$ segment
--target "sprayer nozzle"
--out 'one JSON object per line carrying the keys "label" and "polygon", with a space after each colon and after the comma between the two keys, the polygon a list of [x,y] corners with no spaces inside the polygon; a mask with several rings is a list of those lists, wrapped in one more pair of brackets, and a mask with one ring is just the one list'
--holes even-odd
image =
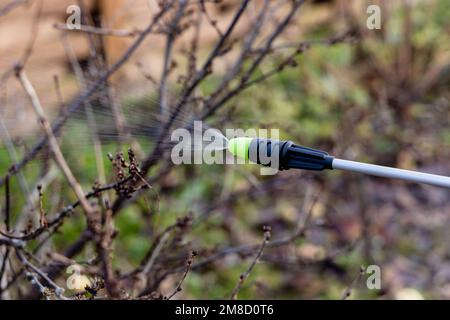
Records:
{"label": "sprayer nozzle", "polygon": [[332,163],[334,158],[324,151],[316,150],[293,144],[293,142],[268,139],[244,137],[229,139],[228,149],[233,155],[255,163],[283,170],[294,168],[298,169],[317,170],[332,169]]}
{"label": "sprayer nozzle", "polygon": [[228,149],[233,155],[243,159],[248,160],[249,158],[249,148],[250,144],[253,139],[254,138],[246,137],[237,137],[239,138],[234,138],[229,140],[228,145]]}

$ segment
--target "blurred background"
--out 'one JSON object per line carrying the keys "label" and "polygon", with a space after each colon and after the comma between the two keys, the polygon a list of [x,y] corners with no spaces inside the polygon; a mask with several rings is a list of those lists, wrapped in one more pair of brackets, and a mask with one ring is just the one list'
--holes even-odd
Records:
{"label": "blurred background", "polygon": [[[147,171],[151,187],[126,202],[114,216],[114,238],[110,252],[113,274],[129,297],[167,295],[178,285],[191,250],[198,253],[175,299],[227,299],[259,251],[264,226],[271,226],[271,239],[239,291],[238,298],[263,299],[341,299],[365,299],[450,298],[450,205],[449,190],[347,173],[290,171],[262,177],[256,165],[193,165],[167,166],[168,142],[157,153],[158,162]],[[318,0],[305,2],[293,16],[253,75],[260,76],[274,69],[278,72],[234,96],[205,122],[224,132],[226,128],[253,128],[280,129],[280,137],[348,159],[450,176],[450,2],[446,0],[418,0],[370,1]],[[65,107],[120,58],[161,7],[161,2],[138,0],[64,0],[20,1],[0,0],[0,174],[3,178],[43,135],[27,96],[13,73],[14,64],[21,61],[50,121],[66,113]],[[186,28],[173,42],[173,53],[167,67],[167,26],[177,18],[177,6],[158,31],[149,35],[130,58],[84,106],[72,114],[57,139],[68,164],[86,192],[97,182],[103,186],[118,179],[107,156],[132,148],[141,163],[154,148],[163,121],[158,115],[162,95],[171,109],[182,95],[192,60],[200,67],[229,25],[242,1],[224,0],[189,3],[178,23]],[[40,208],[36,185],[43,186],[42,206],[49,221],[77,199],[51,158],[51,153],[46,147],[10,180],[11,216],[16,236],[39,227]],[[77,209],[54,230],[27,242],[27,249],[34,254],[37,263],[63,287],[68,275],[54,270],[76,263],[82,265],[85,273],[101,277],[94,243],[74,252],[70,251],[88,229],[82,209]],[[234,65],[264,6],[264,1],[250,1],[219,58],[215,60],[211,72],[195,89],[195,99],[187,104],[172,127],[185,125],[191,116],[198,114]],[[7,260],[5,273],[0,280],[3,298],[39,297],[30,293],[30,282],[15,275],[21,267],[15,259],[6,257],[4,247],[0,261]],[[291,1],[268,1],[267,17],[249,55],[258,54],[258,48],[281,23],[291,7]],[[64,30],[69,5],[81,6],[84,25],[117,31],[115,35]],[[381,289],[370,290],[366,286],[367,274],[359,270],[373,264],[381,268]],[[367,8],[372,3],[381,8],[381,30],[367,29]],[[123,138],[113,106],[119,106],[127,135]],[[138,278],[151,261],[146,280]],[[195,42],[196,59],[188,54]],[[109,190],[110,202],[120,196]],[[167,76],[166,83],[161,96],[161,80]],[[7,204],[1,199],[2,216]],[[6,230],[3,216],[0,228]]]}

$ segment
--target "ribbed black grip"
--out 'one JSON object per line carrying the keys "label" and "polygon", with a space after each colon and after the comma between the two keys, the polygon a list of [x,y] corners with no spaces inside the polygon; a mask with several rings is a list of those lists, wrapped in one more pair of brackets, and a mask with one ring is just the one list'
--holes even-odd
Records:
{"label": "ribbed black grip", "polygon": [[281,152],[280,170],[293,168],[311,170],[320,171],[326,169],[332,169],[333,157],[326,152],[305,147],[296,145],[290,141],[287,142]]}
{"label": "ribbed black grip", "polygon": [[318,171],[326,169],[332,169],[332,163],[334,158],[326,152],[305,147],[296,145],[291,141],[283,141],[267,139],[254,138],[250,144],[249,149],[249,159],[253,162],[266,166],[269,166],[281,170],[285,170],[293,168]]}

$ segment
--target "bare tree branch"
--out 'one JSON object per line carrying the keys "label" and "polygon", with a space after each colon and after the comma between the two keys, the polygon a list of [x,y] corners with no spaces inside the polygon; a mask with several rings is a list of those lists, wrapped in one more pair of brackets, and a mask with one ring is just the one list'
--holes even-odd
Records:
{"label": "bare tree branch", "polygon": [[239,281],[235,288],[232,291],[230,299],[233,300],[237,299],[237,297],[238,293],[245,281],[248,277],[254,268],[256,264],[261,257],[265,248],[267,243],[269,242],[271,234],[271,228],[265,225],[263,229],[264,233],[264,239],[260,246],[259,250],[258,250],[257,254],[248,268],[240,277]]}

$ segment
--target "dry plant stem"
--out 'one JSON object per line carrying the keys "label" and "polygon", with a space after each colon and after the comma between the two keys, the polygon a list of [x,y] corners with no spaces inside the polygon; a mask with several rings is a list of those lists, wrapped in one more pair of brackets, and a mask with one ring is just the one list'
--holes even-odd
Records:
{"label": "dry plant stem", "polygon": [[60,149],[51,127],[47,119],[38,97],[33,87],[21,66],[18,66],[16,72],[17,77],[30,99],[31,103],[40,123],[44,130],[48,140],[50,148],[53,154],[55,161],[63,173],[72,189],[75,193],[88,217],[93,214],[94,210],[85,197],[84,193],[80,185],[74,176],[67,163]]}
{"label": "dry plant stem", "polygon": [[200,115],[200,119],[204,119],[212,114],[226,102],[228,101],[246,88],[246,85],[255,71],[263,60],[271,50],[272,45],[275,40],[282,32],[287,26],[299,8],[305,1],[301,0],[299,1],[295,1],[291,10],[286,16],[282,22],[278,25],[276,29],[269,37],[264,46],[260,51],[260,53],[254,60],[249,68],[241,78],[235,88],[231,90],[216,101],[215,100],[215,96],[213,96],[205,103],[204,112]]}
{"label": "dry plant stem", "polygon": [[190,42],[190,46],[189,50],[186,55],[188,60],[187,63],[187,67],[185,79],[185,84],[189,83],[192,79],[195,74],[197,67],[197,56],[200,40],[200,33],[202,22],[202,16],[201,12],[197,12],[197,17],[194,24],[194,30],[192,38]]}
{"label": "dry plant stem", "polygon": [[38,0],[38,7],[35,15],[33,18],[30,37],[25,51],[20,61],[21,65],[25,66],[32,53],[39,31],[39,24],[42,14],[43,4],[43,0]]}
{"label": "dry plant stem", "polygon": [[[0,136],[4,143],[5,143],[9,158],[13,164],[17,161],[17,152],[8,130],[3,120],[2,116],[0,116]],[[24,195],[28,195],[29,193],[29,189],[27,181],[22,173],[21,172],[18,176],[18,180],[21,190]]]}
{"label": "dry plant stem", "polygon": [[165,231],[159,240],[158,243],[152,253],[146,264],[143,269],[143,274],[148,274],[151,270],[157,257],[158,257],[164,245],[167,241],[170,235],[170,233]]}
{"label": "dry plant stem", "polygon": [[226,74],[223,79],[221,83],[215,91],[214,95],[210,96],[212,98],[223,92],[227,87],[232,79],[238,75],[242,68],[246,58],[249,52],[257,37],[261,33],[261,28],[266,18],[267,9],[268,9],[269,0],[265,0],[263,5],[257,17],[255,24],[251,26],[251,30],[249,34],[246,38],[243,45],[240,55],[233,67]]}
{"label": "dry plant stem", "polygon": [[341,297],[341,300],[345,300],[345,299],[349,298],[354,288],[356,288],[356,287],[364,274],[364,267],[361,266],[359,271],[357,275],[353,280],[349,286],[345,289]]}
{"label": "dry plant stem", "polygon": [[208,23],[212,26],[217,33],[219,37],[223,36],[223,34],[217,25],[217,20],[213,19],[209,14],[206,8],[204,0],[200,0],[199,2],[200,6],[200,11],[204,14],[207,19]]}
{"label": "dry plant stem", "polygon": [[7,238],[1,238],[0,236],[0,246],[5,246],[21,248],[25,245],[25,242],[20,240],[13,239]]}
{"label": "dry plant stem", "polygon": [[[16,236],[8,234],[4,232],[0,231],[0,234],[11,239],[19,240],[24,241],[28,241],[36,238],[46,231],[50,231],[50,228],[56,227],[76,208],[80,205],[80,201],[77,201],[71,205],[65,207],[59,212],[55,216],[52,220],[48,221],[46,227],[40,227],[33,231],[28,234],[21,236]],[[119,183],[111,184],[98,188],[91,192],[85,194],[85,198],[87,199],[95,197],[104,192],[115,189],[121,185],[129,180],[127,179]]]}
{"label": "dry plant stem", "polygon": [[140,145],[132,136],[127,127],[126,120],[120,101],[116,97],[113,86],[108,86],[108,94],[110,98],[111,103],[111,107],[114,118],[116,128],[119,136],[118,143],[118,149],[120,149],[125,142],[131,145],[133,150],[138,154],[141,159],[143,157],[142,153],[143,153],[142,149]]}
{"label": "dry plant stem", "polygon": [[[97,126],[91,104],[88,100],[85,104],[85,111],[88,125],[94,148],[95,157],[96,161],[96,165],[98,172],[98,176],[100,184],[104,184],[106,181],[106,175],[104,166],[103,161],[103,155],[102,146],[99,138],[97,132]],[[78,81],[81,90],[86,91],[86,80],[83,74],[83,72],[74,52],[72,47],[71,47],[66,35],[62,35],[62,40],[64,48],[71,64]],[[105,195],[105,200],[107,200],[107,195]]]}
{"label": "dry plant stem", "polygon": [[2,263],[0,271],[0,300],[4,290],[3,287],[3,277],[5,274],[7,264],[9,260],[10,250],[9,246],[7,246],[5,250],[4,256],[2,262]]}
{"label": "dry plant stem", "polygon": [[231,294],[230,299],[233,300],[237,299],[237,297],[238,293],[245,281],[248,277],[252,271],[258,261],[261,257],[266,246],[270,239],[271,233],[271,228],[267,226],[264,226],[264,238],[257,253],[257,254],[248,268],[245,273],[243,273],[240,277],[239,281],[236,286],[233,290]]}
{"label": "dry plant stem", "polygon": [[[122,107],[121,103],[116,96],[114,87],[106,82],[105,92],[106,98],[105,104],[111,105],[111,108],[117,131],[118,135],[118,141],[117,150],[121,150],[124,143],[131,145],[133,150],[138,154],[140,158],[143,158],[142,148],[138,141],[132,137],[130,131],[128,130],[127,123]],[[105,42],[89,33],[88,37],[91,43],[91,59],[95,63],[91,63],[89,68],[91,73],[93,68],[95,74],[99,73],[106,65],[107,62],[102,54],[102,50],[104,50]],[[89,24],[93,27],[94,21],[87,16],[85,20],[89,20]],[[124,8],[118,10],[119,13]]]}
{"label": "dry plant stem", "polygon": [[176,14],[173,20],[171,21],[167,35],[165,50],[164,55],[164,60],[162,73],[158,92],[161,115],[165,118],[169,115],[168,111],[167,100],[167,82],[169,74],[172,58],[172,54],[174,42],[179,32],[178,28],[187,4],[187,0],[181,0],[178,6]]}
{"label": "dry plant stem", "polygon": [[[25,66],[29,59],[33,51],[34,46],[39,32],[40,21],[42,13],[43,5],[43,0],[37,0],[37,9],[32,22],[30,35],[26,46],[21,58],[19,60],[18,64]],[[14,66],[5,71],[0,78],[0,84],[3,84],[10,76],[14,74]]]}
{"label": "dry plant stem", "polygon": [[115,277],[114,272],[112,266],[111,255],[112,235],[114,231],[113,223],[112,218],[112,210],[108,208],[105,213],[103,228],[100,233],[100,238],[97,242],[97,250],[101,263],[102,271],[105,282],[105,286],[109,296],[114,299],[120,298],[120,293],[119,284]]}
{"label": "dry plant stem", "polygon": [[193,251],[188,259],[186,263],[186,268],[184,273],[177,286],[173,292],[167,298],[167,300],[169,300],[175,296],[178,292],[182,291],[182,285],[191,269],[193,261],[195,258],[197,254],[195,251]]}
{"label": "dry plant stem", "polygon": [[[11,201],[10,192],[10,184],[9,179],[8,179],[5,184],[5,221],[6,230],[9,231],[10,227],[10,205]],[[5,273],[6,267],[8,261],[10,250],[9,246],[5,247],[5,251],[0,269],[0,299],[1,297],[2,291],[3,277]],[[1,247],[0,250],[2,249]]]}
{"label": "dry plant stem", "polygon": [[43,207],[43,197],[42,186],[38,185],[38,189],[39,203],[39,226],[44,228],[48,225],[47,224],[46,214]]}
{"label": "dry plant stem", "polygon": [[20,211],[20,214],[15,224],[14,230],[23,230],[27,221],[34,216],[34,212],[36,208],[39,204],[39,185],[41,189],[43,193],[60,174],[60,171],[56,164],[51,163],[44,175],[37,180],[28,195],[28,198],[24,205]]}
{"label": "dry plant stem", "polygon": [[106,28],[98,28],[93,26],[87,25],[81,25],[79,29],[72,29],[68,28],[66,24],[59,23],[54,25],[54,28],[60,30],[71,32],[86,33],[103,36],[126,37],[135,37],[143,31],[137,30],[118,30]]}
{"label": "dry plant stem", "polygon": [[61,299],[66,300],[67,298],[63,296],[64,290],[64,289],[60,287],[41,270],[30,262],[29,261],[21,250],[16,248],[16,254],[19,259],[24,266],[29,269],[33,272],[37,274],[44,280],[53,288],[56,296]]}
{"label": "dry plant stem", "polygon": [[8,178],[5,184],[5,218],[4,222],[6,227],[6,231],[8,231],[10,230],[10,226],[11,208],[11,202],[10,185],[10,181]]}
{"label": "dry plant stem", "polygon": [[[148,276],[150,272],[153,265],[162,252],[163,246],[167,241],[172,232],[172,230],[175,235],[173,236],[176,237],[176,233],[177,230],[180,234],[184,228],[191,225],[192,221],[192,217],[190,213],[184,217],[178,219],[175,223],[170,225],[163,230],[160,234],[156,236],[152,246],[149,250],[145,257],[140,264],[143,268],[142,274],[146,275],[145,281],[145,285],[144,289],[137,295],[140,297],[144,296],[150,293],[149,288],[148,280]],[[195,256],[197,252],[193,251],[190,256]],[[182,272],[182,267],[180,267],[178,272]],[[191,268],[191,262],[188,267]],[[129,275],[134,273],[132,271]],[[153,286],[153,284],[150,285]]]}
{"label": "dry plant stem", "polygon": [[65,104],[62,92],[60,80],[58,76],[59,75],[54,75],[54,84],[57,98],[60,105],[60,113],[63,114],[65,109]]}

